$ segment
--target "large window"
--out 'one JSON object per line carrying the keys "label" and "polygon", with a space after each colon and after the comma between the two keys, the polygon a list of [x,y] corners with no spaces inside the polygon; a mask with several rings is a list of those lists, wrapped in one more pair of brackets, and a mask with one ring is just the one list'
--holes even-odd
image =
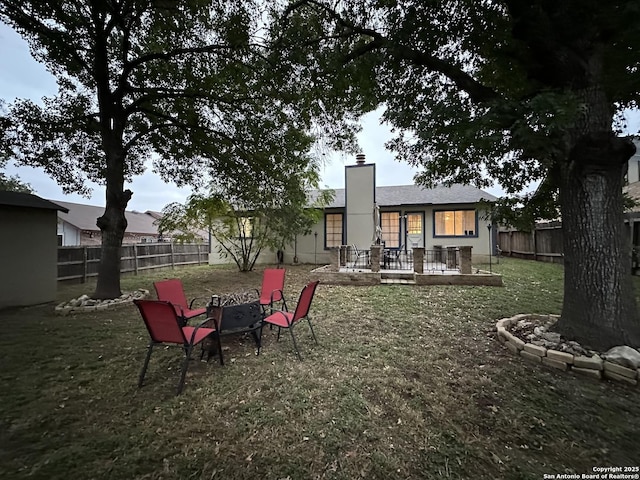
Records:
{"label": "large window", "polygon": [[381,212],[381,220],[382,240],[386,248],[400,248],[400,212]]}
{"label": "large window", "polygon": [[449,211],[438,211],[434,212],[434,236],[477,236],[477,231],[476,210],[451,210]]}
{"label": "large window", "polygon": [[325,215],[325,248],[338,247],[343,244],[343,213],[331,213]]}

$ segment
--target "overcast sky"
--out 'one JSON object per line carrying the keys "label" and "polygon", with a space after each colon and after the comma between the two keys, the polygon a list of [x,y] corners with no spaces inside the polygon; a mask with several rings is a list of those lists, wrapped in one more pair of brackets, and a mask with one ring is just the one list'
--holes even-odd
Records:
{"label": "overcast sky", "polygon": [[[31,56],[26,42],[8,26],[0,23],[0,98],[9,104],[17,98],[28,98],[37,101],[44,96],[52,96],[58,91],[54,78],[40,65]],[[389,128],[379,124],[379,114],[374,112],[362,118],[363,129],[359,136],[360,149],[366,156],[367,162],[375,162],[377,175],[376,184],[380,186],[413,184],[413,175],[418,171],[406,163],[396,161],[391,153],[385,150],[384,143],[392,137]],[[158,175],[152,172],[150,165],[145,174],[134,178],[132,183],[125,186],[135,192],[128,206],[129,210],[145,211],[150,210],[159,211],[167,204],[174,201],[183,202],[192,191],[188,188],[179,188],[172,184],[165,184]],[[18,175],[23,182],[29,183],[36,193],[43,198],[102,206],[104,202],[104,188],[94,183],[92,196],[88,198],[76,194],[64,195],[60,187],[39,169],[10,165],[4,170],[10,175]],[[328,156],[322,171],[321,187],[344,188],[344,166],[355,163],[354,157],[336,153]],[[635,112],[629,115],[628,132],[637,133],[640,129],[640,115]],[[489,193],[499,196],[502,192],[498,187],[487,189]]]}

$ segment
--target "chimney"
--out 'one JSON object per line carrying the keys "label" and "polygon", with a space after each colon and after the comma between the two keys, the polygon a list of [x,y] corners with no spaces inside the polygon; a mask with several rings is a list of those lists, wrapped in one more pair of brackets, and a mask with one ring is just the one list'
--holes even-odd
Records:
{"label": "chimney", "polygon": [[365,155],[361,153],[356,155],[356,165],[345,165],[345,237],[347,245],[355,245],[361,249],[369,249],[374,229],[373,215],[375,200],[375,163],[365,163]]}

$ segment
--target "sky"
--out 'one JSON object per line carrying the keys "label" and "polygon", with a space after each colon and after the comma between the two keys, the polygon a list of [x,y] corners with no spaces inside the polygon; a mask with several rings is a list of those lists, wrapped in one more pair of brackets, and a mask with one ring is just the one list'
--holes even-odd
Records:
{"label": "sky", "polygon": [[[49,74],[44,67],[31,57],[28,46],[22,38],[8,26],[0,22],[0,98],[9,104],[17,98],[28,98],[36,102],[45,96],[51,96],[58,92],[54,77]],[[389,127],[379,123],[380,110],[364,116],[362,120],[362,130],[358,136],[360,151],[365,154],[367,162],[376,162],[377,186],[404,185],[413,184],[413,178],[418,170],[404,162],[395,160],[393,155],[385,149],[384,143],[392,137]],[[184,202],[188,195],[192,192],[190,188],[180,188],[173,184],[167,184],[153,171],[149,160],[146,172],[124,186],[134,192],[127,209],[144,212],[148,210],[159,211],[167,204],[173,202]],[[65,195],[60,187],[40,169],[28,167],[20,167],[10,164],[3,171],[9,175],[18,175],[22,181],[31,185],[37,195],[47,199],[100,206],[104,206],[104,188],[96,184],[89,184],[93,191],[90,198],[75,194]],[[326,161],[321,169],[321,187],[334,188],[344,188],[344,167],[355,163],[355,156],[335,152],[324,157]],[[640,129],[640,114],[636,111],[628,115],[628,132],[637,133]],[[503,192],[497,185],[484,190],[499,197]]]}

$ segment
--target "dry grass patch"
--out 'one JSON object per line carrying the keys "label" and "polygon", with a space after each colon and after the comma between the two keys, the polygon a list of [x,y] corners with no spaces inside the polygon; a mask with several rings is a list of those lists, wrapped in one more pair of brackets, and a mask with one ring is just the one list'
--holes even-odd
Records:
{"label": "dry grass patch", "polygon": [[[606,382],[600,383],[541,368],[534,368],[508,353],[494,337],[495,320],[518,313],[560,313],[563,270],[558,266],[508,259],[492,267],[504,275],[504,287],[420,287],[398,286],[347,287],[320,285],[311,311],[320,345],[316,347],[305,324],[296,329],[304,362],[297,361],[287,331],[276,344],[276,330],[264,329],[263,352],[257,357],[251,337],[224,337],[226,364],[223,368],[214,360],[191,364],[183,396],[172,396],[178,379],[180,353],[174,350],[154,352],[143,389],[135,388],[148,336],[134,306],[55,318],[50,305],[2,312],[2,321],[11,326],[0,339],[3,363],[0,375],[0,478],[188,479],[237,478],[344,479],[365,478],[540,479],[544,473],[589,473],[594,465],[634,465],[640,456],[636,435],[640,428],[640,389]],[[244,274],[229,268],[200,267],[123,279],[123,289],[146,288],[153,291],[152,282],[166,276],[180,276],[190,297],[231,293],[260,287],[261,271]],[[292,307],[309,276],[310,266],[288,267],[286,291]],[[60,301],[91,291],[89,286],[68,286],[60,289]]]}

